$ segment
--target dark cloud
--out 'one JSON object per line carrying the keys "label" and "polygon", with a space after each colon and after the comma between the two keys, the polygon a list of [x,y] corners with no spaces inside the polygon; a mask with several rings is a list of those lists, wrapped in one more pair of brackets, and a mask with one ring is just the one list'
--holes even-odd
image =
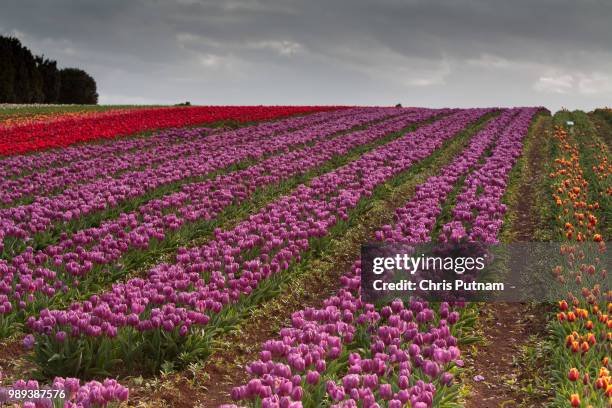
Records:
{"label": "dark cloud", "polygon": [[171,103],[188,99],[195,103],[230,104],[392,104],[400,101],[408,105],[451,106],[498,105],[546,105],[555,110],[561,106],[588,108],[612,104],[612,2],[606,0],[524,0],[502,1],[480,0],[382,0],[374,1],[256,0],[198,1],[194,0],[122,1],[32,1],[4,0],[0,14],[0,32],[18,35],[33,51],[57,59],[62,65],[81,66],[97,78],[102,103]]}

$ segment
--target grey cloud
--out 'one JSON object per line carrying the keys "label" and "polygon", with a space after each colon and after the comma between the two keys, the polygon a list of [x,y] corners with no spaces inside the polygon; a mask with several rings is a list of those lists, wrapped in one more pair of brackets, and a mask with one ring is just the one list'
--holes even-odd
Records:
{"label": "grey cloud", "polygon": [[556,110],[561,106],[589,108],[612,103],[612,2],[605,0],[525,0],[503,1],[467,0],[340,0],[336,1],[258,0],[199,1],[195,0],[132,1],[4,0],[0,16],[0,32],[17,33],[32,50],[56,59],[63,65],[79,65],[97,77],[102,102],[165,103],[189,100],[195,103],[226,104],[393,104],[400,101],[408,105],[448,106],[519,105],[544,105]]}

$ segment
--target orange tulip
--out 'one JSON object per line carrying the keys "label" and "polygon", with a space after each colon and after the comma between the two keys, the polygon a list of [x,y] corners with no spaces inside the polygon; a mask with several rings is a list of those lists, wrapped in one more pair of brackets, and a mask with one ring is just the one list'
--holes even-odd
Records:
{"label": "orange tulip", "polygon": [[571,406],[574,407],[579,407],[581,403],[580,399],[578,394],[572,394],[570,398]]}
{"label": "orange tulip", "polygon": [[580,346],[581,351],[584,353],[588,352],[590,348],[589,343],[585,341],[584,340]]}
{"label": "orange tulip", "polygon": [[580,374],[577,368],[571,368],[569,372],[568,377],[570,381],[576,381],[580,378]]}
{"label": "orange tulip", "polygon": [[[577,341],[573,341],[571,345],[571,348],[572,352],[578,352],[579,348],[580,350],[580,345]],[[587,345],[588,347],[588,344]]]}
{"label": "orange tulip", "polygon": [[596,339],[593,333],[588,333],[587,337],[587,341],[592,345],[596,344]]}

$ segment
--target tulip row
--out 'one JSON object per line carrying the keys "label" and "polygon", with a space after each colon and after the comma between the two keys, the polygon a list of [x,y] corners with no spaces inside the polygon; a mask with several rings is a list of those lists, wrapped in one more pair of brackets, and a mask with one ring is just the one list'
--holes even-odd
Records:
{"label": "tulip row", "polygon": [[13,128],[26,125],[40,124],[42,123],[54,125],[64,120],[90,118],[99,117],[105,115],[127,112],[129,109],[116,108],[99,111],[91,110],[69,111],[61,112],[61,111],[38,113],[34,113],[28,110],[19,110],[21,111],[5,115],[0,115],[0,129]]}
{"label": "tulip row", "polygon": [[[174,128],[142,138],[125,138],[102,141],[98,143],[74,145],[65,148],[40,152],[34,155],[25,155],[3,158],[0,162],[0,176],[5,177],[11,177],[16,178],[32,172],[44,172],[50,167],[62,167],[65,163],[79,162],[97,158],[101,156],[120,155],[133,151],[149,149],[159,144],[180,142],[186,138],[181,129]],[[251,128],[260,131],[260,126],[279,125],[278,131],[304,126],[303,117],[299,116],[282,119],[273,123],[266,122]],[[332,114],[338,111],[324,111],[319,113],[314,113],[307,116],[314,120],[328,114]],[[243,137],[248,134],[248,130],[242,128],[229,133],[228,137],[234,137],[233,133],[236,132]],[[196,134],[194,138],[200,137]]]}
{"label": "tulip row", "polygon": [[466,238],[470,241],[479,241],[487,243],[496,243],[498,234],[502,226],[504,215],[507,209],[502,201],[507,185],[510,172],[522,152],[522,143],[527,134],[532,119],[538,109],[533,107],[521,110],[513,126],[496,147],[483,166],[468,176],[462,189],[456,200],[456,204],[452,211],[453,220],[442,227],[442,234],[439,239],[443,242],[450,240],[459,241]]}
{"label": "tulip row", "polygon": [[[0,182],[0,200],[5,207],[13,207],[23,203],[24,199],[48,196],[62,190],[97,178],[110,177],[120,172],[155,164],[161,162],[165,159],[178,156],[182,153],[164,150],[162,146],[167,146],[174,141],[182,143],[207,136],[213,129],[201,128],[188,131],[166,131],[158,135],[147,138],[130,139],[122,140],[122,144],[131,150],[121,151],[124,146],[117,146],[119,142],[102,145],[76,145],[79,151],[94,150],[98,154],[89,160],[80,160],[73,157],[61,162],[65,165],[56,165],[50,168],[41,169],[40,162],[37,162],[37,155],[23,156],[14,156],[10,158],[23,157],[30,158],[39,168],[20,177],[8,177]],[[57,156],[68,156],[68,151],[61,150],[52,152]],[[4,160],[5,168],[10,166],[9,160]],[[10,171],[15,171],[15,167],[10,167]]]}
{"label": "tulip row", "polygon": [[[459,322],[459,314],[447,303],[442,303],[436,311],[426,303],[414,301],[405,306],[399,299],[377,311],[372,304],[362,302],[357,296],[360,272],[357,265],[352,274],[342,277],[348,283],[357,281],[357,288],[343,287],[336,296],[326,299],[322,309],[311,308],[292,314],[292,327],[281,329],[282,340],[268,340],[263,345],[259,360],[251,363],[247,369],[254,378],[245,385],[233,388],[232,399],[245,401],[250,405],[266,407],[317,407],[321,406],[344,407],[403,407],[407,406],[425,408],[441,400],[443,395],[456,389],[452,384],[456,365],[462,365],[456,337],[452,334],[453,326]],[[224,404],[224,408],[237,407]]]}
{"label": "tulip row", "polygon": [[[612,168],[606,165],[610,155],[603,143],[595,143],[593,129],[588,127],[588,119],[583,115],[571,115],[576,127],[570,132],[560,126],[555,127],[553,138],[555,161],[550,175],[551,183],[551,194],[558,233],[569,243],[561,248],[562,262],[552,270],[553,278],[561,282],[571,279],[583,287],[581,293],[568,293],[568,300],[559,300],[559,311],[551,324],[554,340],[555,402],[576,406],[612,406],[612,382],[610,358],[612,343],[612,302],[608,273],[605,262],[607,249],[602,236],[600,219],[605,213],[600,214],[599,200],[605,202],[611,198],[610,183]],[[578,242],[597,242],[597,248],[586,247]],[[568,113],[561,113],[556,116],[564,122]]]}
{"label": "tulip row", "polygon": [[76,143],[102,139],[110,139],[145,131],[230,120],[241,122],[268,120],[291,115],[327,110],[336,110],[340,107],[305,106],[299,107],[277,106],[272,107],[254,106],[204,106],[202,107],[175,107],[131,110],[114,114],[102,114],[98,117],[90,118],[78,118],[62,121],[54,126],[48,126],[44,123],[30,124],[12,128],[0,128],[0,155],[12,155],[53,148],[69,146]]}
{"label": "tulip row", "polygon": [[[53,407],[74,408],[94,408],[111,407],[128,400],[129,390],[112,379],[107,379],[102,382],[93,381],[82,384],[78,378],[66,378],[56,377],[50,386],[44,387],[34,380],[17,380],[11,387],[0,389],[0,405],[27,408],[49,408]],[[22,401],[18,405],[17,401]]]}
{"label": "tulip row", "polygon": [[[28,327],[38,334],[36,350],[41,365],[48,368],[74,367],[74,347],[84,347],[94,353],[103,346],[126,359],[136,357],[130,345],[138,344],[160,363],[170,355],[161,353],[177,353],[197,343],[200,333],[196,328],[210,322],[210,314],[216,315],[230,305],[246,301],[259,294],[269,277],[290,267],[316,248],[332,229],[349,218],[349,213],[363,198],[371,196],[376,188],[428,156],[462,129],[490,111],[485,109],[460,111],[375,149],[343,167],[313,179],[308,186],[300,186],[290,195],[282,197],[228,231],[216,230],[214,239],[199,248],[179,249],[176,265],[162,264],[150,270],[146,279],[132,279],[126,283],[113,285],[113,290],[72,305],[66,310],[43,310],[38,319],[28,319]],[[109,338],[118,337],[113,344],[122,346],[108,347]],[[50,361],[46,359],[53,354],[59,354]],[[100,364],[98,359],[90,364]],[[78,364],[85,364],[83,357]]]}
{"label": "tulip row", "polygon": [[[251,198],[257,190],[270,185],[279,183],[312,170],[359,147],[365,146],[393,133],[445,111],[427,110],[407,111],[393,119],[384,121],[364,129],[321,140],[313,145],[269,158],[246,169],[218,176],[214,179],[186,185],[178,192],[144,204],[136,211],[120,215],[118,219],[106,221],[98,227],[82,230],[70,237],[66,236],[60,243],[35,252],[28,251],[12,259],[0,283],[0,297],[4,296],[19,308],[0,306],[0,314],[25,309],[28,303],[36,300],[37,305],[28,311],[49,307],[44,297],[51,298],[58,291],[76,290],[87,293],[87,276],[94,267],[118,262],[124,253],[136,249],[141,253],[148,248],[151,240],[160,242],[169,234],[184,226],[189,226],[197,222],[213,220],[230,205],[237,205]],[[337,123],[333,122],[319,128],[323,133],[337,129]],[[320,131],[317,126],[312,126],[309,131],[315,135]],[[105,274],[101,267],[94,275]],[[111,275],[106,278],[116,280],[119,276]],[[99,276],[94,276],[97,285],[101,280]],[[372,116],[362,113],[361,118]]]}
{"label": "tulip row", "polygon": [[142,109],[142,106],[132,105],[18,105],[0,104],[0,127],[11,127],[28,124],[41,123],[52,123],[68,118],[93,114],[99,114],[105,112],[113,112],[126,111],[132,109]]}
{"label": "tulip row", "polygon": [[[461,317],[448,303],[441,303],[437,315],[427,303],[415,301],[406,306],[398,299],[378,311],[373,305],[363,302],[360,297],[360,261],[356,261],[349,274],[341,278],[341,288],[338,294],[326,300],[322,309],[309,308],[292,314],[292,327],[280,330],[281,340],[271,340],[264,343],[261,358],[246,369],[256,378],[232,390],[234,400],[259,401],[262,407],[314,407],[333,404],[338,407],[405,407],[428,407],[454,395],[453,379],[454,365],[462,365],[453,327]],[[431,240],[435,223],[450,192],[463,175],[471,171],[488,148],[498,139],[502,140],[522,127],[521,113],[516,110],[506,110],[476,135],[462,153],[449,164],[416,188],[413,198],[404,206],[396,211],[395,226],[385,225],[374,234],[377,241],[413,244]]]}
{"label": "tulip row", "polygon": [[[16,179],[32,173],[44,172],[53,167],[62,168],[75,162],[81,162],[106,156],[117,155],[123,155],[132,151],[147,150],[159,144],[180,142],[185,137],[179,129],[170,129],[145,137],[134,137],[110,140],[97,143],[73,145],[65,148],[45,151],[29,155],[10,156],[0,160],[0,177]],[[203,132],[209,132],[210,128],[198,127]]]}
{"label": "tulip row", "polygon": [[[505,143],[510,133],[525,132],[523,121],[527,109],[508,109],[475,136],[469,148],[452,163],[444,168],[439,176],[435,176],[416,189],[415,198],[405,207],[398,210],[398,219],[394,227],[384,226],[376,235],[377,240],[383,241],[387,240],[400,243],[413,244],[428,242],[432,239],[431,235],[437,220],[443,210],[440,203],[444,202],[456,184],[472,167],[476,165],[479,158],[490,148],[496,139],[500,138],[499,147]],[[481,169],[475,172],[471,172],[469,177],[475,176]],[[438,238],[443,240],[444,236]],[[412,217],[418,214],[417,218]]]}
{"label": "tulip row", "polygon": [[[205,138],[212,131],[206,128],[173,130],[165,131],[147,138],[126,139],[103,145],[81,145],[48,153],[32,156],[26,156],[26,160],[19,161],[22,167],[30,163],[36,163],[37,170],[18,178],[8,178],[0,183],[0,201],[9,204],[21,197],[35,195],[39,197],[52,192],[99,178],[116,176],[120,172],[142,168],[148,168],[178,157],[192,155],[202,150],[212,151],[226,145],[242,143],[254,137],[267,138],[275,133],[302,128],[356,113],[356,108],[318,113],[302,117],[293,118],[227,132],[218,132]],[[50,168],[41,168],[45,159],[57,164]],[[1,162],[8,166],[14,159]]]}
{"label": "tulip row", "polygon": [[[226,145],[222,137],[216,138],[211,142],[208,137],[188,143],[186,150],[193,153],[166,161],[155,167],[124,172],[115,178],[109,177],[96,180],[90,183],[66,189],[62,194],[50,197],[37,197],[32,203],[12,208],[0,209],[0,251],[4,250],[2,239],[9,237],[25,242],[32,240],[36,234],[48,233],[57,223],[61,223],[62,230],[66,231],[66,223],[79,221],[88,216],[112,208],[119,207],[123,202],[136,199],[154,191],[160,187],[207,177],[214,172],[250,159],[259,159],[267,155],[284,150],[292,146],[303,144],[383,118],[398,109],[354,111],[352,115],[341,117],[329,124],[323,123],[304,130],[282,132],[277,135],[277,125],[262,126],[259,133],[249,132],[239,132],[240,136],[226,140],[235,144]],[[167,150],[183,149],[180,144],[171,146]],[[186,133],[193,132],[185,129]]]}

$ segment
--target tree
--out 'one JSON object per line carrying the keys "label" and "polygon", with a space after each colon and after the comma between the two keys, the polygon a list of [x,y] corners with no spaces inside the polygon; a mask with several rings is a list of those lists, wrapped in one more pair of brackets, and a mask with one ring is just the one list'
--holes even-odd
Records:
{"label": "tree", "polygon": [[38,71],[34,57],[28,48],[24,47],[18,39],[14,38],[10,38],[11,49],[13,58],[14,76],[13,88],[15,97],[15,102],[20,103],[35,103],[44,101],[44,95],[42,89],[42,77]]}
{"label": "tree", "polygon": [[44,56],[37,56],[36,59],[38,69],[42,77],[43,85],[44,103],[56,103],[59,101],[60,89],[60,72],[57,68],[57,62],[49,59],[44,59]]}
{"label": "tree", "polygon": [[65,68],[60,71],[60,82],[59,103],[72,104],[97,104],[98,97],[96,83],[92,77],[83,70],[75,68]]}
{"label": "tree", "polygon": [[14,84],[15,73],[14,60],[12,49],[11,38],[4,37],[0,37],[0,103],[9,103],[15,101]]}
{"label": "tree", "polygon": [[74,68],[68,68],[61,71],[58,70],[56,61],[46,59],[42,56],[34,56],[28,48],[22,45],[17,38],[0,36],[0,103],[57,103],[96,104],[98,96],[96,92],[96,84],[94,79],[82,70]]}

